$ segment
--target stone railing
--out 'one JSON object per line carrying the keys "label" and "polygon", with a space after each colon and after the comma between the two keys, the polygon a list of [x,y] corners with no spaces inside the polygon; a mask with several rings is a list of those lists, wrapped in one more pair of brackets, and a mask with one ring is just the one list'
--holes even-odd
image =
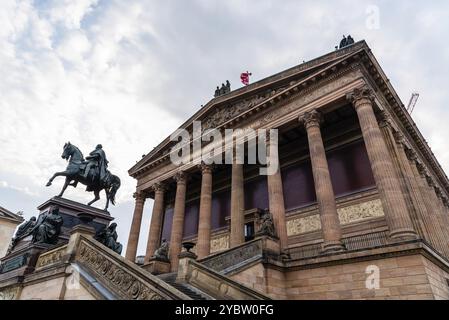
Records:
{"label": "stone railing", "polygon": [[62,261],[67,249],[67,245],[63,245],[40,255],[36,263],[36,269],[40,269],[46,267],[62,262]]}
{"label": "stone railing", "polygon": [[[343,238],[342,241],[347,251],[354,251],[380,247],[385,246],[391,243],[388,237],[388,230],[379,232],[355,236],[351,237]],[[291,260],[297,260],[310,258],[317,257],[324,254],[322,252],[321,244],[311,244],[313,245],[308,245],[289,249],[288,251]]]}
{"label": "stone railing", "polygon": [[[267,300],[272,299],[267,296],[259,292],[249,288],[215,271],[192,259],[182,259],[180,264],[183,275],[181,275],[183,281],[203,291],[217,299],[232,300]],[[178,277],[180,274],[178,271]]]}
{"label": "stone railing", "polygon": [[260,259],[263,257],[263,243],[261,239],[256,239],[235,247],[208,257],[199,261],[203,265],[215,271],[223,273],[227,273],[228,269],[232,268],[233,269],[240,267],[242,265],[247,264]]}
{"label": "stone railing", "polygon": [[81,236],[77,245],[74,262],[78,264],[96,279],[100,283],[114,294],[118,299],[131,300],[158,300],[173,299],[192,300],[188,296],[167,284],[162,280],[140,268],[133,263],[126,260],[121,256],[92,239]]}

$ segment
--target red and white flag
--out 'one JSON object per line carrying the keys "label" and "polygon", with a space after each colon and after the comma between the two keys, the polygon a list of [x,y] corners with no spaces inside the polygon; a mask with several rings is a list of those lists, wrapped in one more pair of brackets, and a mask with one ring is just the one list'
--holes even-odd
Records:
{"label": "red and white flag", "polygon": [[245,85],[249,85],[249,76],[250,76],[253,74],[247,71],[242,73],[241,74],[240,78],[242,83]]}

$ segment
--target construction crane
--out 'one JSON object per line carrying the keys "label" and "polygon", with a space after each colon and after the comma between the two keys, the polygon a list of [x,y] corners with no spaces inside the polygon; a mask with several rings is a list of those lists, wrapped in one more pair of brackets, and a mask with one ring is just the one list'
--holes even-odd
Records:
{"label": "construction crane", "polygon": [[407,111],[408,111],[410,115],[412,113],[414,109],[416,104],[419,97],[419,93],[415,92],[413,92],[407,107]]}

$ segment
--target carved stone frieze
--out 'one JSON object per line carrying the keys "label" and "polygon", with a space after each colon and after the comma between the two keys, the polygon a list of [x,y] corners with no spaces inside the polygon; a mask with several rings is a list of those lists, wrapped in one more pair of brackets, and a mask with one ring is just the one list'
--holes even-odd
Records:
{"label": "carved stone frieze", "polygon": [[368,201],[336,209],[339,216],[340,223],[343,225],[357,222],[365,220],[384,216],[383,208],[380,199],[376,199]]}
{"label": "carved stone frieze", "polygon": [[[338,208],[337,211],[341,225],[345,225],[384,216],[384,213],[380,199],[376,199]],[[287,221],[287,232],[288,236],[292,236],[320,230],[321,226],[319,213],[314,215],[310,215],[306,217],[301,217]]]}
{"label": "carved stone frieze", "polygon": [[100,282],[107,285],[115,294],[119,295],[122,299],[135,300],[161,300],[165,299],[162,295],[157,292],[156,289],[149,286],[127,270],[126,268],[122,268],[106,255],[97,250],[82,240],[77,253],[76,259],[89,269],[89,271],[94,273]]}
{"label": "carved stone frieze", "polygon": [[316,231],[321,229],[321,223],[320,218],[318,214],[314,214],[316,215],[312,215],[305,217],[294,219],[287,221],[287,234],[288,236],[292,236],[309,232]]}
{"label": "carved stone frieze", "polygon": [[225,250],[229,248],[229,235],[227,234],[213,238],[210,242],[210,247],[211,253],[217,252]]}
{"label": "carved stone frieze", "polygon": [[67,245],[65,245],[45,253],[41,254],[38,259],[36,264],[36,268],[40,268],[57,263],[62,261],[62,258],[67,249]]}

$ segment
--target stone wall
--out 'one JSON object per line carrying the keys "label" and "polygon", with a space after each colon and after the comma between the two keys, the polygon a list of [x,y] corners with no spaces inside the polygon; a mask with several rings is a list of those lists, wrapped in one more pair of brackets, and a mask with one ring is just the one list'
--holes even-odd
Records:
{"label": "stone wall", "polygon": [[0,257],[4,257],[6,253],[10,243],[13,235],[17,226],[17,224],[7,220],[0,219]]}
{"label": "stone wall", "polygon": [[[347,264],[329,266],[318,268],[294,271],[286,273],[286,291],[289,299],[428,299],[449,298],[448,285],[444,278],[448,276],[441,269],[421,255],[414,255]],[[367,270],[368,266],[378,266],[380,278],[379,289],[366,289],[366,282],[368,275]]]}

